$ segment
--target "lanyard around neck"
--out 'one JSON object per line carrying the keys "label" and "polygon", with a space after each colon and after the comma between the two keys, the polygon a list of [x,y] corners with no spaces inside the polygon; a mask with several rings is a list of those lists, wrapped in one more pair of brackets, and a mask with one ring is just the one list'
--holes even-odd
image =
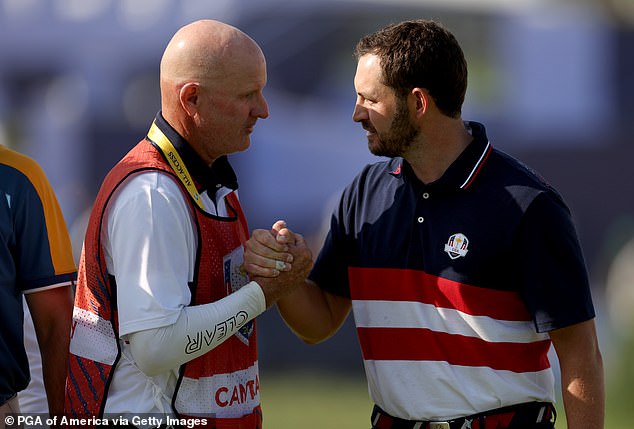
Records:
{"label": "lanyard around neck", "polygon": [[159,128],[154,121],[147,134],[148,139],[157,145],[178,177],[185,187],[190,195],[201,209],[204,210],[204,205],[201,197],[197,190],[193,180],[180,156],[169,139]]}

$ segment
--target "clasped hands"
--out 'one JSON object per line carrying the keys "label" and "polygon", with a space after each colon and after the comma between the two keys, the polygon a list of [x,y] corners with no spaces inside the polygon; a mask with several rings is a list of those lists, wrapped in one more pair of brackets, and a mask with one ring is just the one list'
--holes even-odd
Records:
{"label": "clasped hands", "polygon": [[275,223],[270,230],[258,229],[254,230],[251,237],[245,244],[244,267],[249,274],[251,280],[256,281],[264,291],[267,309],[298,287],[303,285],[313,265],[312,254],[301,234],[295,233],[286,227],[285,221],[280,220]]}

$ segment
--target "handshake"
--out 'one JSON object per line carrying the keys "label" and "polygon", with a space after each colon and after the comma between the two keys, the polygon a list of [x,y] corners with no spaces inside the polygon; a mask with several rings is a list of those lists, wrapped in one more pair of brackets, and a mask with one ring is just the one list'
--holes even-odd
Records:
{"label": "handshake", "polygon": [[303,237],[287,228],[285,221],[280,220],[275,223],[270,230],[258,229],[254,230],[252,236],[245,244],[244,267],[249,274],[251,280],[256,281],[262,289],[266,300],[266,308],[270,307],[297,288],[303,285],[313,265],[312,254]]}

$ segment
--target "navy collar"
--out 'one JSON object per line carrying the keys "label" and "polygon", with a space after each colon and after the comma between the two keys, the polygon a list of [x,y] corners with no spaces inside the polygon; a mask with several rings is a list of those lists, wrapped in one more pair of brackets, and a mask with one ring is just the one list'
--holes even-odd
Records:
{"label": "navy collar", "polygon": [[155,118],[155,124],[160,130],[170,141],[182,159],[192,177],[196,183],[198,192],[202,193],[206,190],[210,198],[214,199],[217,190],[224,187],[234,190],[238,189],[237,177],[227,157],[223,156],[215,160],[211,166],[208,166],[185,139],[176,132],[170,124],[165,120],[160,111]]}
{"label": "navy collar", "polygon": [[451,190],[467,189],[473,182],[479,173],[492,149],[492,147],[487,137],[484,125],[476,122],[465,122],[465,127],[474,138],[460,155],[448,168],[438,180],[428,184],[423,184],[416,176],[411,166],[406,160],[399,158],[400,164],[393,170],[391,174],[397,177],[403,177],[403,179],[411,183],[416,183],[420,186],[433,189],[450,191]]}

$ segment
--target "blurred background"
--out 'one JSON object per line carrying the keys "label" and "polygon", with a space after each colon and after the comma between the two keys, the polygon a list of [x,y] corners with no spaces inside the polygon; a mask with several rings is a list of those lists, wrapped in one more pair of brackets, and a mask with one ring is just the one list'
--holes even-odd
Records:
{"label": "blurred background", "polygon": [[[368,153],[363,130],[350,119],[355,98],[353,46],[361,36],[393,22],[421,17],[439,20],[454,33],[464,49],[469,66],[469,86],[462,118],[486,123],[492,144],[524,161],[539,172],[562,193],[571,208],[588,263],[598,315],[597,320],[607,376],[608,398],[608,428],[630,428],[634,417],[634,261],[634,145],[634,2],[630,0],[351,0],[0,0],[0,143],[34,157],[45,170],[57,194],[73,238],[75,254],[79,256],[87,214],[103,177],[119,158],[143,137],[159,107],[158,66],[162,52],[172,34],[182,25],[201,18],[214,18],[233,24],[255,38],[267,56],[269,83],[265,91],[271,116],[257,125],[249,151],[231,156],[240,180],[240,194],[251,228],[267,228],[280,217],[308,238],[316,254],[323,238],[324,220],[338,193],[364,164],[377,160]],[[269,428],[368,428],[370,407],[357,340],[350,319],[335,337],[318,346],[306,346],[290,334],[274,310],[260,317],[260,359],[265,420]]]}

